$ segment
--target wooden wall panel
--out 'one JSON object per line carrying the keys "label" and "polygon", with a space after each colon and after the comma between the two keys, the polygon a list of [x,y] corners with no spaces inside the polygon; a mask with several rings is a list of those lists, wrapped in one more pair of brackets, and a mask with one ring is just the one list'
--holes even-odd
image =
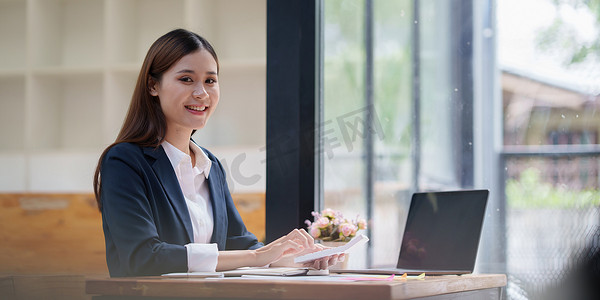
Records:
{"label": "wooden wall panel", "polygon": [[104,242],[100,214],[96,206],[93,196],[78,194],[0,194],[0,250],[3,254],[0,258],[0,272],[4,274],[108,274],[105,259]]}
{"label": "wooden wall panel", "polygon": [[[101,217],[92,194],[0,194],[0,271],[0,275],[31,274],[108,274],[105,259],[104,239],[102,230]],[[257,235],[260,240],[264,239],[265,225],[265,194],[237,194],[232,196],[248,229]]]}

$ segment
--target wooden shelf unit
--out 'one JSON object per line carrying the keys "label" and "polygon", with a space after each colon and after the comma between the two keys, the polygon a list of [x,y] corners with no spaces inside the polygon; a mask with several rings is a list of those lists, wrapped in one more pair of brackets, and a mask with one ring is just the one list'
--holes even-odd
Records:
{"label": "wooden shelf unit", "polygon": [[[194,0],[0,0],[0,122],[0,162],[3,166],[0,172],[0,192],[45,192],[49,191],[72,192],[89,192],[92,188],[92,176],[99,153],[116,137],[126,112],[141,63],[150,44],[162,34],[179,27],[189,29],[206,37],[216,49],[221,63],[221,100],[219,109],[205,129],[197,133],[196,139],[208,147],[229,147],[265,144],[266,54],[266,0],[238,0],[218,1]],[[86,178],[75,182],[73,178]],[[44,180],[43,176],[53,177]]]}

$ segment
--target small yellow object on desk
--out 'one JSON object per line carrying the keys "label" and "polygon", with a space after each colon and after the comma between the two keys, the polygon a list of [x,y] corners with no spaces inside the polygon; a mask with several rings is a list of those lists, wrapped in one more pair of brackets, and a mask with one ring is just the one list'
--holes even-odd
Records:
{"label": "small yellow object on desk", "polygon": [[421,280],[425,279],[425,273],[422,273],[416,276],[408,276],[407,273],[405,273],[399,277],[396,277],[396,280],[402,280],[413,279],[417,279]]}

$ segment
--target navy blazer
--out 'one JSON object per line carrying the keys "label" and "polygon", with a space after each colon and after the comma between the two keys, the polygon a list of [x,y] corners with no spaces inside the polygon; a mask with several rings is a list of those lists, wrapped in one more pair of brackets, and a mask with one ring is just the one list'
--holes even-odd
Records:
{"label": "navy blazer", "polygon": [[[112,277],[128,276],[158,275],[173,272],[188,272],[186,245],[193,240],[193,231],[188,209],[174,170],[162,146],[156,147],[142,147],[129,143],[120,143],[111,148],[103,159],[101,167],[101,195],[103,228],[105,237],[107,266]],[[203,149],[212,162],[208,180],[214,219],[214,225],[211,243],[216,243],[219,250],[232,250],[255,249],[262,246],[254,235],[247,231],[233,202],[226,182],[225,171],[216,157],[207,150]]]}

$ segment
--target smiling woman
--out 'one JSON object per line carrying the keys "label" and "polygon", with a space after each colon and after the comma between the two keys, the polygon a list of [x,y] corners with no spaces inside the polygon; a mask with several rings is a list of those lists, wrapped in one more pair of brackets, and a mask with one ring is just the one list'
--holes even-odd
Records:
{"label": "smiling woman", "polygon": [[[150,94],[154,97],[158,97],[161,109],[167,121],[167,130],[165,139],[178,148],[189,155],[188,142],[192,130],[203,128],[219,103],[218,68],[215,56],[208,51],[201,49],[184,56],[159,78],[149,78]],[[182,141],[181,145],[173,144],[175,140]]]}
{"label": "smiling woman", "polygon": [[[197,145],[191,137],[196,130],[203,128],[219,103],[219,87],[218,83],[219,65],[217,55],[208,41],[193,32],[178,29],[165,34],[152,44],[143,63],[126,117],[116,141],[107,148],[100,157],[94,178],[94,191],[102,216],[108,266],[111,276],[159,275],[163,273],[224,270],[247,266],[294,266],[293,257],[324,249],[319,245],[315,245],[312,237],[302,229],[297,229],[265,246],[246,228],[234,204],[227,185],[225,171],[219,160],[207,150]],[[324,270],[337,262],[338,256],[335,255],[296,266],[308,266]]]}

